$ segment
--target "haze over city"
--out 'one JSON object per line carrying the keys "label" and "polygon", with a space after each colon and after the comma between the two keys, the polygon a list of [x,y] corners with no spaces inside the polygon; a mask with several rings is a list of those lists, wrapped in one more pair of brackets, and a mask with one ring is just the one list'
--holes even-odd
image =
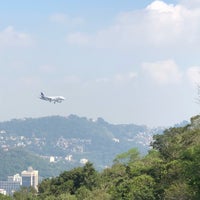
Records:
{"label": "haze over city", "polygon": [[[93,118],[101,117],[112,123],[127,123],[144,124],[150,126],[168,126],[186,120],[199,113],[200,107],[195,101],[197,94],[197,85],[200,79],[200,62],[199,58],[200,46],[200,2],[196,0],[168,0],[158,1],[144,0],[136,1],[130,0],[118,1],[64,0],[56,1],[42,0],[28,1],[22,0],[14,1],[9,0],[1,2],[0,10],[0,82],[1,86],[0,99],[1,121],[9,120],[14,118],[37,117],[52,115],[58,115],[67,116],[71,114]],[[67,99],[58,105],[39,100],[40,91],[50,96],[62,95]]]}

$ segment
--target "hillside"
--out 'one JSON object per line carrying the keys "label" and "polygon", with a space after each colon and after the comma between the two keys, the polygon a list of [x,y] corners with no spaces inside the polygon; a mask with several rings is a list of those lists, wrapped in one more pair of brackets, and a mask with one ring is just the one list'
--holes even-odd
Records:
{"label": "hillside", "polygon": [[16,149],[10,149],[9,151],[5,151],[1,150],[0,153],[0,162],[1,160],[0,169],[0,174],[1,180],[7,180],[7,176],[9,175],[13,175],[21,172],[27,169],[27,166],[31,166],[35,169],[37,169],[40,173],[40,178],[51,177],[58,175],[60,172],[64,170],[64,165],[61,164],[63,163],[49,163],[49,159],[45,158],[43,158],[24,149],[18,148],[14,148]]}
{"label": "hillside", "polygon": [[[97,169],[102,169],[107,166],[111,166],[112,162],[116,155],[126,151],[131,148],[136,147],[143,155],[146,154],[149,149],[149,145],[152,140],[152,136],[157,133],[161,133],[163,129],[149,129],[149,127],[132,124],[122,124],[116,125],[108,123],[101,118],[94,120],[88,119],[84,117],[79,117],[75,115],[71,115],[67,117],[53,116],[40,118],[14,119],[10,121],[0,123],[0,147],[3,152],[15,151],[15,148],[31,153],[31,154],[24,159],[26,165],[30,163],[29,158],[33,155],[38,156],[42,159],[46,158],[45,162],[49,163],[50,156],[54,156],[55,165],[61,165],[61,171],[74,167],[79,166],[87,160],[91,161]],[[2,162],[0,162],[0,170],[2,167]],[[47,176],[41,172],[43,177]],[[18,166],[16,169],[20,169]]]}
{"label": "hillside", "polygon": [[26,193],[22,190],[14,194],[16,200],[25,197],[24,199],[45,200],[51,199],[54,200],[58,199],[89,200],[103,200],[128,200],[132,199],[145,200],[169,200],[173,199],[182,200],[196,200],[200,199],[200,120],[200,116],[196,116],[191,119],[191,123],[183,127],[174,127],[165,130],[163,134],[155,135],[152,145],[153,149],[146,155],[142,157],[135,147],[117,156],[114,161],[113,165],[109,168],[105,169],[101,172],[96,171],[92,163],[88,162],[84,166],[75,168],[69,171],[62,172],[58,177],[43,180],[39,186],[39,191],[37,195],[33,192]]}

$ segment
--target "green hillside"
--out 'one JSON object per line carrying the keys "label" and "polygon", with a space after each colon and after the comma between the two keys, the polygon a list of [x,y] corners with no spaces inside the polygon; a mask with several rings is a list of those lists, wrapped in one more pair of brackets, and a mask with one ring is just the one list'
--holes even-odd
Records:
{"label": "green hillside", "polygon": [[[81,166],[80,161],[82,159],[86,159],[92,162],[98,170],[102,170],[107,166],[111,166],[113,158],[117,155],[134,147],[138,148],[142,154],[146,154],[149,148],[149,144],[152,138],[152,135],[163,130],[152,130],[145,126],[132,124],[111,124],[100,118],[96,120],[87,119],[86,117],[79,117],[75,115],[71,115],[67,117],[57,116],[53,116],[38,118],[14,119],[10,121],[0,122],[0,150],[2,150],[2,156],[7,157],[8,161],[6,165],[13,161],[19,164],[15,169],[19,173],[20,170],[28,167],[29,163],[34,167],[34,163],[37,166],[30,158],[34,157],[33,160],[49,163],[41,159],[41,157],[48,157],[52,156],[59,159],[62,162],[58,162],[54,165],[56,173],[48,173],[51,174],[56,174],[60,173],[64,170],[68,170],[74,167]],[[0,160],[0,168],[2,170],[3,179],[9,175],[13,175],[13,170],[7,170],[4,165],[4,161]],[[20,147],[22,152],[30,152],[28,156],[25,155],[21,158],[20,151],[13,152]],[[71,156],[72,160],[71,162],[66,162],[66,156]],[[39,172],[41,176],[46,177],[43,170]],[[34,155],[40,155],[39,159],[35,158]],[[18,158],[22,159],[24,162],[16,160]],[[15,153],[15,157],[11,155]],[[50,168],[50,172],[54,171]]]}
{"label": "green hillside", "polygon": [[38,170],[39,172],[40,177],[43,178],[52,177],[57,175],[62,171],[63,171],[70,168],[65,167],[64,164],[60,163],[55,164],[51,163],[49,163],[49,159],[41,158],[41,157],[23,149],[19,148],[15,148],[8,151],[0,151],[0,161],[1,159],[0,168],[0,174],[1,180],[7,180],[7,176],[9,175],[13,175],[19,173],[19,175],[22,171],[27,170],[27,167],[32,166],[33,168]]}
{"label": "green hillside", "polygon": [[[66,199],[81,200],[101,200],[99,199],[109,200],[170,200],[174,199],[179,200],[196,200],[200,199],[200,116],[196,116],[191,119],[191,123],[184,127],[172,128],[165,130],[164,134],[154,136],[154,141],[152,144],[153,149],[145,156],[141,156],[137,149],[131,149],[124,153],[118,155],[114,160],[112,167],[104,170],[103,172],[97,172],[91,163],[87,163],[85,166],[72,169],[72,170],[64,172],[57,177],[52,179],[45,179],[39,186],[39,192],[36,196],[33,192],[26,193],[27,197],[24,199],[47,200],[54,200],[58,199],[62,200]],[[23,190],[22,190],[14,194],[15,199],[18,200],[18,197],[23,194]]]}

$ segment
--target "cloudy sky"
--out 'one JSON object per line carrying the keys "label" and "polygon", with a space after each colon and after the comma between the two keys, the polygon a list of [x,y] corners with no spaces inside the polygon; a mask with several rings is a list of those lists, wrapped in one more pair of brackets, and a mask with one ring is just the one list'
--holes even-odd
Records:
{"label": "cloudy sky", "polygon": [[[134,1],[130,0],[103,0],[99,1],[87,0],[29,0],[7,0],[1,2],[0,11],[0,83],[1,87],[0,98],[0,121],[10,120],[14,118],[35,117],[54,115],[67,116],[71,114],[93,118],[102,117],[110,123],[127,123],[144,124],[150,126],[170,126],[183,120],[188,120],[193,116],[199,114],[200,106],[194,101],[198,94],[197,85],[200,80],[200,0],[165,0],[161,1],[143,0]],[[67,98],[62,104],[53,104],[42,101],[38,98],[41,91],[48,95],[61,95]]]}

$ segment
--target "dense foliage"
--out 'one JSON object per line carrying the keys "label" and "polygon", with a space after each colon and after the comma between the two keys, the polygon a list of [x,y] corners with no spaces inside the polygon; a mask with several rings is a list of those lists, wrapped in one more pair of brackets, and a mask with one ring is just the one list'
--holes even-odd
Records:
{"label": "dense foliage", "polygon": [[[165,131],[164,135],[155,135],[152,145],[152,149],[145,157],[141,157],[136,149],[132,149],[127,152],[117,156],[114,160],[113,166],[104,170],[103,172],[97,172],[89,161],[84,167],[74,168],[73,170],[64,172],[55,178],[43,180],[39,186],[39,190],[38,194],[32,192],[24,193],[23,189],[17,193],[19,194],[29,195],[22,199],[43,200],[95,200],[101,199],[108,200],[169,200],[173,199],[180,200],[196,200],[200,199],[200,117],[198,116],[191,119],[191,124],[184,127],[175,128],[171,128]],[[14,199],[18,200],[17,195],[14,195]]]}

